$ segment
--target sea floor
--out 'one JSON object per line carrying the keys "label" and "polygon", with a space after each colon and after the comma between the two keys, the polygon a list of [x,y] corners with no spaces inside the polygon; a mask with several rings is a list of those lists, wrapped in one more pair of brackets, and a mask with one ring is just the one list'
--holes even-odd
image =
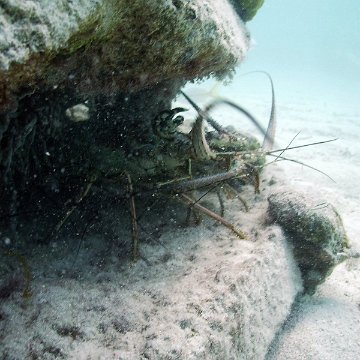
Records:
{"label": "sea floor", "polygon": [[[360,252],[359,220],[360,216],[360,167],[359,122],[360,110],[334,109],[325,104],[319,105],[304,98],[294,99],[293,103],[278,101],[277,114],[278,121],[275,147],[285,148],[293,139],[292,146],[338,138],[334,142],[285,151],[285,155],[322,171],[325,175],[306,166],[287,161],[277,161],[267,166],[262,178],[260,195],[255,195],[252,185],[245,186],[241,194],[251,208],[247,213],[238,199],[227,199],[225,216],[235,225],[250,235],[250,240],[240,240],[228,229],[208,219],[198,226],[184,226],[187,210],[182,204],[167,200],[154,210],[143,207],[141,259],[134,264],[131,260],[130,219],[126,207],[111,203],[100,215],[102,225],[82,223],[81,213],[74,213],[75,230],[72,236],[59,234],[55,241],[29,248],[26,254],[5,253],[7,244],[2,244],[3,256],[0,269],[2,278],[0,321],[0,358],[8,359],[234,359],[234,346],[247,359],[304,359],[319,360],[356,359],[360,353],[360,260],[357,256]],[[301,289],[301,280],[285,240],[278,226],[268,224],[266,215],[267,195],[290,186],[296,191],[315,191],[338,209],[351,242],[353,257],[340,264],[312,296],[294,297]],[[239,99],[235,96],[234,101],[245,103],[265,125],[269,114],[269,98],[250,96]],[[251,131],[251,127],[234,112],[225,110],[216,115],[218,120]],[[210,95],[194,87],[185,89],[200,104],[208,101]],[[209,199],[208,204],[216,208],[217,201]],[[177,103],[188,107],[184,100],[179,98]],[[238,314],[246,314],[241,321]],[[241,340],[236,334],[245,334]]]}
{"label": "sea floor", "polygon": [[[318,360],[353,359],[358,358],[360,353],[360,342],[358,334],[360,333],[360,231],[360,141],[360,107],[357,101],[352,101],[354,91],[347,89],[350,96],[346,98],[345,87],[342,96],[334,96],[329,88],[320,88],[320,84],[312,88],[311,79],[300,79],[296,82],[291,74],[284,75],[279,71],[278,81],[274,80],[277,99],[277,129],[274,149],[311,143],[334,139],[334,142],[285,151],[283,155],[306,164],[301,165],[288,161],[277,161],[271,165],[272,171],[284,184],[300,191],[315,190],[321,197],[335,206],[341,214],[345,228],[352,245],[354,257],[337,266],[326,282],[319,287],[314,295],[299,298],[283,328],[276,337],[267,355],[266,360],[305,359]],[[205,103],[209,103],[209,95],[225,96],[241,104],[256,115],[265,128],[269,117],[271,101],[269,86],[255,74],[245,76],[237,76],[231,85],[225,87],[212,84],[213,91],[193,87],[188,90]],[[221,109],[226,122],[243,127],[248,130],[252,128],[245,119],[240,119],[238,114]],[[316,171],[306,165],[320,170]]]}

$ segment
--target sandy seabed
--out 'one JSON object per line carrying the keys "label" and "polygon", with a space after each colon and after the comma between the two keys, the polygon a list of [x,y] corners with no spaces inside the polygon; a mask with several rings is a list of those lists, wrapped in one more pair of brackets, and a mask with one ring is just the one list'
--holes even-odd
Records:
{"label": "sandy seabed", "polygon": [[[337,138],[333,143],[300,149],[296,154],[297,159],[319,169],[329,175],[333,181],[318,173],[304,167],[284,162],[280,167],[284,172],[285,181],[300,190],[312,189],[338,209],[341,215],[352,246],[352,253],[359,256],[360,244],[359,228],[360,210],[360,145],[359,141],[360,129],[360,107],[341,107],[341,103],[330,105],[304,99],[298,103],[279,108],[279,118],[286,119],[290,126],[279,126],[279,138],[285,145],[298,131],[302,131],[296,139],[297,144]],[[360,258],[352,258],[337,266],[325,283],[320,286],[314,296],[301,298],[295,305],[291,314],[282,331],[274,342],[266,359],[320,359],[324,360],[341,359],[355,359],[360,357],[360,271]]]}
{"label": "sandy seabed", "polygon": [[[354,359],[360,357],[360,265],[359,255],[360,251],[359,221],[360,217],[360,141],[360,108],[358,103],[336,101],[344,98],[344,94],[338,98],[327,96],[327,88],[320,93],[299,91],[295,94],[290,85],[285,85],[278,99],[277,114],[277,127],[275,148],[284,148],[292,141],[293,146],[333,139],[338,139],[331,143],[307,147],[285,152],[284,155],[302,162],[324,172],[326,176],[305,166],[285,161],[278,161],[266,170],[279,181],[276,187],[291,186],[294,190],[304,192],[317,192],[321,198],[334,205],[341,214],[346,231],[351,243],[351,249],[354,257],[337,266],[325,283],[319,286],[314,296],[300,296],[294,304],[290,315],[272,343],[266,356],[266,360],[285,359],[306,359],[310,360]],[[221,88],[219,93],[236,101],[255,113],[257,119],[268,119],[270,99],[263,93],[259,96],[255,91],[265,87],[261,83],[255,82],[252,88],[252,95],[248,94],[242,83],[243,79],[237,78],[235,87]],[[247,127],[246,122],[240,121],[234,113],[226,113],[224,117],[226,122]],[[195,89],[190,89],[202,99],[201,92]],[[279,79],[285,84],[289,84],[289,79]],[[263,121],[264,128],[267,121]],[[347,91],[352,94],[351,88]]]}
{"label": "sandy seabed", "polygon": [[[288,155],[327,173],[333,180],[302,165],[282,161],[268,166],[264,172],[260,195],[255,195],[252,186],[246,186],[241,194],[251,207],[247,214],[238,199],[227,199],[226,218],[250,235],[248,240],[240,240],[224,227],[206,219],[200,226],[182,227],[187,211],[180,203],[169,202],[153,213],[147,214],[142,223],[143,242],[141,248],[142,258],[134,265],[123,252],[129,245],[129,221],[126,209],[115,207],[105,214],[103,228],[108,228],[111,235],[99,233],[85,236],[77,256],[78,237],[61,239],[44,247],[34,247],[27,256],[32,273],[31,298],[25,300],[22,294],[23,285],[22,267],[5,257],[1,275],[14,282],[15,291],[1,300],[0,321],[0,358],[5,359],[269,359],[357,359],[360,355],[360,258],[353,257],[340,264],[312,296],[296,296],[301,290],[301,279],[286,240],[278,226],[268,224],[266,213],[268,195],[289,186],[296,190],[318,192],[320,197],[333,204],[341,214],[354,254],[360,253],[359,221],[360,215],[360,147],[358,139],[360,132],[360,111],[332,108],[299,100],[278,106],[278,128],[275,147],[285,147],[300,130],[292,145],[338,138],[335,142],[296,150]],[[249,99],[249,108],[256,110],[261,118],[268,117],[268,107],[258,99]],[[235,113],[225,113],[228,123],[235,122]],[[190,90],[189,94],[201,103],[201,98]]]}

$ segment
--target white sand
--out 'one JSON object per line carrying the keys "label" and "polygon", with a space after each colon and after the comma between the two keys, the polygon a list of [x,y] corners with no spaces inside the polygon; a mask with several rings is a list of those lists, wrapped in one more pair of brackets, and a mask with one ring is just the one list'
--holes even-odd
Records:
{"label": "white sand", "polygon": [[[132,265],[127,256],[121,255],[121,241],[129,237],[128,216],[124,216],[124,209],[112,207],[111,218],[104,216],[105,229],[115,231],[117,238],[110,242],[104,233],[97,236],[86,236],[77,261],[72,268],[78,237],[66,238],[47,247],[35,247],[27,257],[34,276],[31,285],[33,296],[25,300],[18,289],[8,298],[2,300],[0,349],[2,358],[17,359],[33,358],[52,359],[59,357],[75,359],[256,359],[264,357],[272,339],[289,313],[296,294],[302,289],[299,274],[286,241],[278,227],[265,225],[266,192],[255,197],[253,187],[249,186],[242,194],[251,206],[249,213],[244,213],[238,199],[227,201],[227,218],[248,234],[249,240],[240,240],[229,230],[208,220],[198,227],[179,228],[175,222],[183,222],[186,214],[184,206],[170,202],[161,213],[147,215],[146,223],[142,222],[143,236],[154,232],[147,244],[142,243],[141,252],[143,259]],[[20,277],[22,271],[10,258],[1,259],[9,264],[6,273],[2,264],[2,275],[11,277],[10,270],[14,269]],[[153,226],[163,228],[157,233]]]}

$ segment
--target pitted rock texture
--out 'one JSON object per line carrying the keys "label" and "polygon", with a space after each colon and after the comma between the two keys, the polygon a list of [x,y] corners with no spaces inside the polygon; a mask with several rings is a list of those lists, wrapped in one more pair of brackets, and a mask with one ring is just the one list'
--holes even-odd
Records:
{"label": "pitted rock texture", "polygon": [[236,64],[242,60],[248,49],[249,37],[244,24],[228,0],[189,1],[149,0],[75,0],[71,2],[64,0],[52,1],[48,0],[34,1],[2,0],[0,11],[0,113],[16,108],[18,95],[30,94],[42,87],[72,87],[82,93],[102,92],[107,94],[116,92],[143,88],[164,80],[179,79],[191,80],[214,75],[221,78],[230,72]]}
{"label": "pitted rock texture", "polygon": [[273,194],[268,198],[269,204],[268,212],[271,218],[282,227],[285,233],[293,245],[294,256],[297,261],[303,277],[305,291],[309,293],[313,293],[317,285],[323,282],[328,275],[330,275],[334,267],[346,257],[344,251],[348,244],[348,240],[340,216],[334,207],[325,200],[321,199],[317,196],[290,190]]}

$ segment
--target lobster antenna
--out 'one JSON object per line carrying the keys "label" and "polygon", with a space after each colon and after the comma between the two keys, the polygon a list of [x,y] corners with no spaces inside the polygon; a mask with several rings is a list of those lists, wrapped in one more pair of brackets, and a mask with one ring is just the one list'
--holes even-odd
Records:
{"label": "lobster antenna", "polygon": [[[242,107],[231,101],[226,99],[217,99],[212,102],[203,110],[199,109],[199,115],[191,131],[194,150],[198,157],[204,159],[209,159],[217,155],[212,152],[207,143],[204,132],[203,125],[202,126],[204,118],[208,121],[213,121],[209,116],[208,112],[217,106],[217,105],[224,104],[228,105],[234,108],[244,114],[247,118],[251,120],[254,125],[259,129],[266,139],[269,135],[267,133],[260,124],[255,118],[255,117]],[[231,137],[231,134],[228,135]]]}
{"label": "lobster antenna", "polygon": [[202,113],[202,116],[206,118],[207,122],[208,120],[208,112],[214,108],[216,106],[221,104],[225,104],[230,106],[234,108],[244,114],[258,129],[265,137],[265,140],[268,136],[267,133],[261,125],[255,118],[252,114],[242,107],[231,101],[226,99],[217,99],[208,105]]}
{"label": "lobster antenna", "polygon": [[290,146],[296,138],[300,133],[302,131],[299,131],[292,139],[286,147],[287,148],[283,149],[282,150],[276,159],[274,160],[275,162],[279,160],[278,159],[282,156],[285,151],[289,149]]}
{"label": "lobster antenna", "polygon": [[270,81],[271,86],[272,98],[272,103],[271,107],[270,118],[268,123],[268,127],[266,133],[262,146],[262,150],[264,151],[271,150],[273,147],[275,139],[276,125],[277,125],[276,116],[276,115],[275,92],[272,77],[266,72],[261,72],[263,73],[267,76]]}
{"label": "lobster antenna", "polygon": [[262,147],[262,151],[268,151],[272,150],[274,143],[276,128],[276,111],[275,92],[272,78],[268,72],[262,71],[252,71],[240,76],[256,73],[260,73],[265,74],[268,78],[270,82],[272,94],[272,102],[270,116],[267,129],[265,132],[263,128],[255,118],[246,110],[240,106],[228,100],[224,99],[218,99],[209,104],[203,112],[201,109],[193,100],[182,91],[180,92],[186,99],[194,108],[198,112],[200,116],[204,117],[211,126],[220,133],[224,133],[230,135],[225,129],[206,113],[215,106],[220,103],[224,103],[229,105],[235,108],[249,118],[261,132],[264,136]]}
{"label": "lobster antenna", "polygon": [[[329,176],[329,175],[322,171],[314,167],[299,161],[294,159],[286,158],[288,157],[278,156],[270,153],[269,155],[277,158],[277,159],[279,158],[283,160],[293,162],[299,164],[316,171],[324,175],[329,178],[329,179],[335,183],[337,182]],[[269,165],[276,161],[273,161],[267,164],[265,165]]]}
{"label": "lobster antenna", "polygon": [[270,82],[272,95],[272,99],[271,110],[267,129],[266,134],[267,134],[264,139],[262,146],[262,150],[265,151],[269,151],[273,149],[275,138],[275,134],[277,125],[276,114],[276,110],[275,93],[273,81],[271,76],[268,72],[260,70],[254,70],[256,71],[252,71],[239,75],[241,76],[245,76],[250,74],[259,73],[263,74],[268,78]]}
{"label": "lobster antenna", "polygon": [[180,91],[181,93],[185,98],[193,107],[198,113],[201,116],[206,117],[207,122],[217,131],[220,133],[227,134],[225,135],[230,135],[228,131],[215,120],[209,116],[204,114],[204,112],[189,96],[182,91]]}
{"label": "lobster antenna", "polygon": [[290,147],[288,146],[292,143],[289,143],[289,144],[286,148],[274,150],[266,152],[266,155],[270,155],[277,152],[284,152],[284,151],[296,149],[305,147],[309,146],[318,145],[331,142],[338,140],[338,138],[336,138],[332,139],[318,142],[310,143],[296,146]]}

